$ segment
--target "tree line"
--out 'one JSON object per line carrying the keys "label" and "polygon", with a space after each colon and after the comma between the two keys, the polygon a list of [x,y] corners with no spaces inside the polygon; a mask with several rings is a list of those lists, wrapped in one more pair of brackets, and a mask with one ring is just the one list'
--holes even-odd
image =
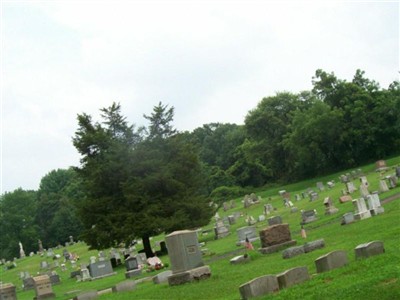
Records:
{"label": "tree line", "polygon": [[312,80],[313,90],[296,93],[282,92],[262,99],[255,108],[247,113],[243,125],[215,123],[206,124],[190,132],[180,132],[173,127],[174,108],[160,102],[146,118],[150,122],[148,127],[136,127],[128,122],[122,114],[120,104],[113,103],[110,107],[101,109],[102,122],[93,122],[92,117],[84,113],[78,115],[78,128],[73,139],[73,144],[81,155],[81,165],[67,170],[54,170],[43,177],[38,191],[25,191],[21,189],[2,195],[0,203],[1,208],[0,223],[4,237],[0,242],[0,256],[5,257],[17,256],[19,239],[28,250],[37,251],[37,239],[41,239],[47,247],[68,241],[69,235],[78,236],[94,248],[101,249],[122,243],[127,244],[137,238],[142,238],[147,255],[152,256],[149,237],[156,234],[208,224],[215,208],[208,203],[212,200],[217,203],[269,184],[291,182],[348,168],[400,153],[400,83],[395,81],[386,88],[381,88],[378,83],[365,77],[365,73],[358,69],[351,81],[338,79],[335,74],[317,70]]}

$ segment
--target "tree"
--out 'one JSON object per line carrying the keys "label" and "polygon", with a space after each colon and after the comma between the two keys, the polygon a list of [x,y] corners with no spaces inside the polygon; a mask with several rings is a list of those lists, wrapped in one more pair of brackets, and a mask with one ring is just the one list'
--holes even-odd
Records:
{"label": "tree", "polygon": [[136,238],[142,237],[146,256],[153,256],[149,238],[153,235],[178,229],[191,228],[207,224],[213,212],[200,192],[203,187],[200,164],[197,153],[192,145],[181,134],[176,134],[171,124],[173,117],[173,108],[169,108],[160,102],[151,115],[146,117],[150,122],[147,136],[142,135],[143,131],[134,132],[133,127],[128,125],[120,112],[120,106],[114,104],[109,108],[102,110],[103,123],[93,123],[90,116],[83,114],[78,116],[79,127],[73,140],[75,146],[82,155],[80,172],[88,195],[80,206],[80,214],[85,227],[82,238],[93,248],[101,249],[116,245],[122,242],[129,243]]}
{"label": "tree", "polygon": [[35,218],[37,207],[37,196],[35,191],[27,191],[20,188],[11,192],[1,195],[0,202],[0,230],[1,234],[0,245],[0,256],[4,258],[11,259],[14,257],[19,257],[19,247],[18,243],[21,242],[26,253],[37,251],[39,234],[38,233],[39,229],[35,222]]}

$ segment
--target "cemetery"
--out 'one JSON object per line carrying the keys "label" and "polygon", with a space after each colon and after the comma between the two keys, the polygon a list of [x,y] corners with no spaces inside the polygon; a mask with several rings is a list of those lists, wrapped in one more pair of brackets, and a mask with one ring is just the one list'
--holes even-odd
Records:
{"label": "cemetery", "polygon": [[[208,225],[201,228],[188,228],[151,238],[152,248],[159,256],[148,259],[140,251],[143,247],[140,242],[129,248],[122,247],[102,250],[89,250],[85,243],[72,241],[65,246],[44,249],[38,244],[38,252],[31,255],[23,253],[23,245],[15,245],[21,249],[19,258],[9,261],[1,260],[0,299],[220,299],[250,299],[254,297],[265,299],[393,299],[400,295],[399,258],[400,207],[399,156],[359,168],[283,186],[262,190],[234,199],[226,199]],[[298,210],[293,210],[291,204],[295,203]],[[301,234],[301,228],[305,229],[306,235]]]}

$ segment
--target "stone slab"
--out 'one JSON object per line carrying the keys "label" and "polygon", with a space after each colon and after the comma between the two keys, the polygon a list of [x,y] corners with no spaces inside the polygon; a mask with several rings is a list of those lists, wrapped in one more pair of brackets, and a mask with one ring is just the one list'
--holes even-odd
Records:
{"label": "stone slab", "polygon": [[186,271],[185,272],[175,273],[168,277],[168,282],[170,286],[184,284],[189,282],[196,281],[208,278],[211,276],[211,271],[208,265],[204,265],[206,266],[203,266]]}
{"label": "stone slab", "polygon": [[0,281],[0,299],[3,300],[17,300],[16,291],[16,287],[11,283],[1,283]]}
{"label": "stone slab", "polygon": [[141,275],[142,271],[141,269],[136,269],[132,270],[125,272],[125,278],[127,279]]}
{"label": "stone slab", "polygon": [[130,291],[135,289],[136,288],[136,284],[135,281],[131,280],[128,280],[121,282],[112,287],[112,292],[114,293],[124,291]]}
{"label": "stone slab", "polygon": [[374,241],[370,242],[358,245],[355,249],[355,255],[356,259],[363,258],[367,258],[371,256],[382,254],[385,252],[384,246],[383,242],[379,241]]}
{"label": "stone slab", "polygon": [[294,240],[292,240],[287,242],[286,242],[276,245],[271,246],[258,249],[260,253],[264,254],[268,254],[277,252],[288,247],[293,246],[298,242]]}
{"label": "stone slab", "polygon": [[73,300],[88,300],[97,299],[98,297],[97,291],[93,290],[92,291],[88,291],[78,295],[73,298]]}
{"label": "stone slab", "polygon": [[296,284],[298,284],[306,281],[310,279],[310,278],[307,267],[305,266],[301,266],[303,267],[296,267],[285,271],[277,275],[279,286],[280,289],[287,288]]}
{"label": "stone slab", "polygon": [[170,270],[166,271],[165,271],[158,274],[152,278],[153,282],[153,283],[158,284],[165,283],[163,282],[168,282],[168,277],[172,275],[172,271]]}
{"label": "stone slab", "polygon": [[293,247],[285,249],[282,253],[282,257],[285,259],[287,259],[295,256],[300,255],[305,253],[304,248],[304,246],[295,246],[297,247]]}
{"label": "stone slab", "polygon": [[324,239],[319,239],[317,240],[311,241],[304,244],[304,252],[306,253],[311,252],[317,249],[320,249],[325,247],[325,243]]}
{"label": "stone slab", "polygon": [[332,270],[333,269],[339,268],[344,266],[348,264],[348,260],[346,251],[340,250],[336,250],[338,251],[333,251],[320,257],[315,260],[315,262],[317,273],[320,273]]}
{"label": "stone slab", "polygon": [[242,299],[246,300],[254,297],[258,297],[264,295],[274,293],[279,291],[279,286],[277,276],[273,275],[265,275],[254,279],[244,284],[239,287],[239,291]]}

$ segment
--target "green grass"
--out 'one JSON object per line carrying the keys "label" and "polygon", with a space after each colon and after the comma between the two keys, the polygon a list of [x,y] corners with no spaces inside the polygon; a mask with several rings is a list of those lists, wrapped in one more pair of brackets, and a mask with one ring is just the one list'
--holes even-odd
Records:
{"label": "green grass", "polygon": [[[236,229],[247,225],[243,217],[230,227],[231,234],[223,239],[215,240],[213,231],[214,221],[202,228],[212,230],[209,234],[200,236],[198,241],[205,242],[209,251],[204,257],[204,262],[210,266],[212,273],[210,278],[202,281],[171,287],[167,284],[154,285],[151,281],[138,284],[134,291],[101,295],[98,299],[240,299],[239,286],[257,277],[269,274],[276,274],[297,266],[307,266],[312,279],[304,283],[282,290],[278,293],[261,297],[257,299],[400,299],[400,199],[384,204],[386,213],[345,226],[340,225],[341,216],[345,213],[354,210],[352,203],[339,203],[338,199],[344,186],[337,178],[348,170],[332,175],[274,188],[257,193],[264,199],[260,203],[244,209],[240,199],[236,199],[236,208],[224,212],[220,209],[219,214],[223,217],[238,211],[256,218],[263,213],[263,205],[268,202],[278,209],[272,215],[280,215],[285,223],[289,223],[293,239],[297,240],[297,245],[301,245],[308,241],[324,238],[326,246],[322,249],[288,259],[283,259],[280,252],[267,255],[263,255],[256,251],[247,251],[251,258],[249,263],[238,265],[230,265],[229,260],[238,254],[232,254],[234,250],[245,251],[242,247],[236,247]],[[125,267],[116,268],[117,275],[88,282],[77,282],[69,277],[71,269],[66,272],[57,271],[63,283],[52,287],[58,299],[70,299],[79,293],[93,289],[98,290],[106,289],[124,280]],[[22,291],[21,286],[22,282],[18,277],[19,271],[27,271],[33,275],[39,272],[41,257],[35,256],[17,260],[17,268],[5,271],[1,270],[1,281],[14,283],[17,287],[17,299],[32,299],[35,295],[34,290]],[[335,250],[346,250],[349,260],[348,266],[317,275],[314,260],[322,255]],[[374,240],[384,241],[385,254],[355,261],[354,249],[357,245]],[[310,203],[307,198],[296,202],[293,195],[304,191],[309,187],[316,190],[316,182],[320,181],[325,182],[335,178],[336,186],[319,194],[319,200]],[[306,225],[307,239],[302,239],[300,235],[300,209],[317,209],[319,220]],[[80,254],[80,262],[88,262],[90,256],[97,255],[97,251],[89,251],[85,243],[78,243],[70,247],[68,251]],[[370,186],[370,191],[378,190],[379,173],[374,172],[374,165],[368,165],[361,168],[366,173]],[[299,208],[299,212],[293,214],[284,205],[278,191],[283,189],[291,193],[294,205]],[[336,215],[324,216],[323,199],[328,196],[333,198],[335,206],[340,210]],[[394,189],[380,195],[381,200],[400,192],[400,185]],[[400,164],[400,156],[386,161],[391,166]],[[257,231],[267,227],[266,222],[256,223]],[[139,278],[154,276],[157,272],[143,273]],[[162,240],[164,236],[154,237],[153,242]],[[161,261],[169,263],[168,256],[163,256]],[[260,247],[260,242],[252,243],[256,249]],[[354,192],[353,198],[359,198],[359,192]],[[62,255],[62,248],[54,251]],[[66,295],[69,291],[78,291]],[[360,184],[355,179],[356,187]]]}

